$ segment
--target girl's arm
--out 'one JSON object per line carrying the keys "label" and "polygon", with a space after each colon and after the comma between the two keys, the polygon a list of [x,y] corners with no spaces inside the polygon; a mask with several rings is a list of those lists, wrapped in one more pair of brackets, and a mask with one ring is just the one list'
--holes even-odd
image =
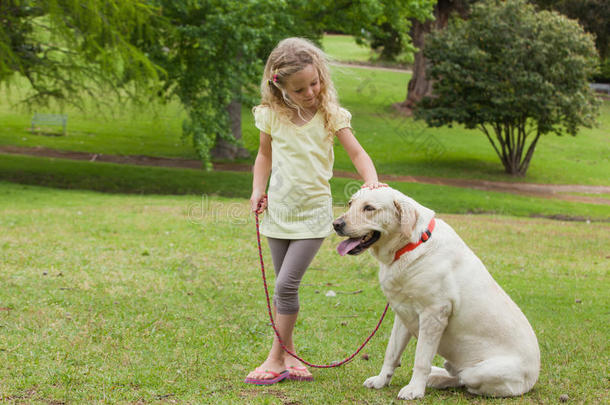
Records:
{"label": "girl's arm", "polygon": [[375,167],[370,157],[369,156],[359,143],[353,134],[350,128],[346,127],[336,132],[337,137],[348,154],[352,162],[356,168],[359,174],[364,180],[364,186],[374,188],[380,185]]}
{"label": "girl's arm", "polygon": [[253,188],[250,200],[251,208],[253,212],[258,210],[258,213],[262,213],[265,209],[267,205],[267,201],[265,197],[266,186],[270,175],[272,162],[271,155],[271,136],[267,133],[260,131],[260,140],[258,153],[255,162],[253,170]]}

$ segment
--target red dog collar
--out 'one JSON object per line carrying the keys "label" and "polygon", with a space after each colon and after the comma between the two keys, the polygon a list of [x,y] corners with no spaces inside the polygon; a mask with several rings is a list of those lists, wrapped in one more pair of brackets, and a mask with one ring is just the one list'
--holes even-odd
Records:
{"label": "red dog collar", "polygon": [[399,250],[395,254],[395,261],[397,260],[405,253],[413,250],[421,244],[427,242],[430,238],[434,229],[435,225],[435,220],[433,216],[426,230],[421,236],[419,241],[415,243],[410,243],[405,246]]}

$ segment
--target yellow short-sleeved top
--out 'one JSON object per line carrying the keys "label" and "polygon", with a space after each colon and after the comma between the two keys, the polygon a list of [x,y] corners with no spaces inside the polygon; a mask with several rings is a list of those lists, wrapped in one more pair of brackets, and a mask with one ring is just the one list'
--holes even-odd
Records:
{"label": "yellow short-sleeved top", "polygon": [[[325,128],[322,114],[318,111],[311,120],[302,126],[298,126],[286,119],[281,119],[270,107],[260,106],[254,110],[255,124],[257,128],[271,136],[272,156],[272,169],[268,189],[268,207],[261,224],[261,233],[268,237],[286,239],[303,239],[327,237],[332,231],[333,216],[331,191],[329,181],[332,176],[332,170],[334,161],[333,144]],[[350,127],[351,114],[342,107],[330,123],[333,133],[343,128]]]}

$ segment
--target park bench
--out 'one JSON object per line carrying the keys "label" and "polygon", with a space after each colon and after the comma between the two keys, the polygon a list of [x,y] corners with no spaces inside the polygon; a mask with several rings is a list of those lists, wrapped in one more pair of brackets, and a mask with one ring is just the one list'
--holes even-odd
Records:
{"label": "park bench", "polygon": [[610,84],[592,83],[589,84],[589,85],[592,90],[596,92],[603,93],[610,95]]}
{"label": "park bench", "polygon": [[45,114],[35,113],[32,119],[31,124],[31,131],[34,132],[36,126],[45,125],[61,125],[63,129],[63,135],[66,135],[67,119],[67,115],[55,114]]}

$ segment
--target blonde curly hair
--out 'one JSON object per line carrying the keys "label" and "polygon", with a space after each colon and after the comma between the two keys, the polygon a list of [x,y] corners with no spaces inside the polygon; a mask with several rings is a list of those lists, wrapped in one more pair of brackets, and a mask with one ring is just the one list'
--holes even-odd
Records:
{"label": "blonde curly hair", "polygon": [[331,126],[331,118],[340,112],[340,107],[336,91],[330,77],[330,72],[328,66],[328,58],[325,53],[310,41],[302,38],[295,37],[281,40],[270,54],[266,63],[261,84],[261,103],[253,109],[263,106],[269,107],[283,119],[290,120],[295,112],[303,119],[301,108],[289,98],[284,89],[284,84],[289,76],[311,65],[316,69],[319,76],[320,88],[318,109],[322,114],[325,129],[329,132],[329,140],[333,140],[333,134]]}

